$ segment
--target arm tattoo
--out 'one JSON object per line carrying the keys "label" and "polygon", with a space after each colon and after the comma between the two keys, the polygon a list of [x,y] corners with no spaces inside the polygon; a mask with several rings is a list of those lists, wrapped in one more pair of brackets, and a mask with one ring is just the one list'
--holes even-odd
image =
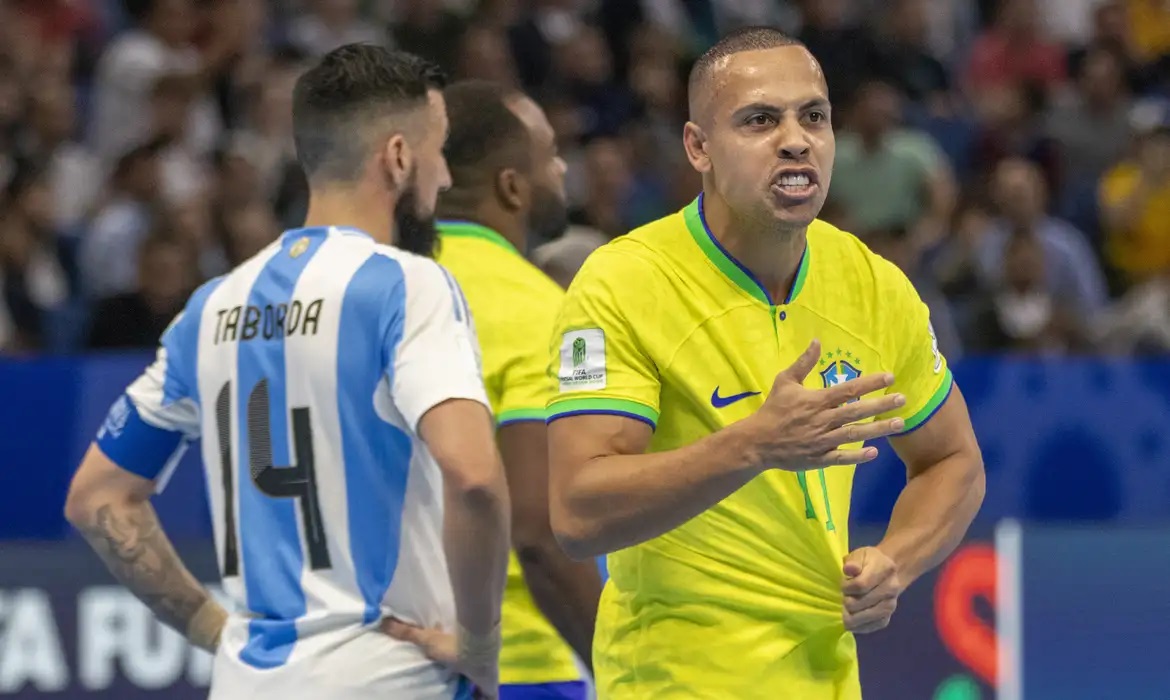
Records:
{"label": "arm tattoo", "polygon": [[185,567],[162,530],[153,507],[148,502],[120,508],[105,504],[97,510],[92,521],[79,528],[113,575],[150,608],[161,621],[186,636],[191,619],[209,598],[208,592]]}

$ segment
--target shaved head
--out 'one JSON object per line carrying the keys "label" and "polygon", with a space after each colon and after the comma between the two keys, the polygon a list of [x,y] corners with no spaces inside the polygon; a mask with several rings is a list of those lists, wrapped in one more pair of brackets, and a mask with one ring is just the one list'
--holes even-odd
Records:
{"label": "shaved head", "polygon": [[825,76],[814,56],[800,43],[772,28],[751,28],[730,34],[704,54],[694,65],[690,79],[690,119],[684,127],[683,142],[690,164],[703,176],[706,212],[718,212],[720,207],[740,225],[765,230],[804,230],[816,217],[827,196],[835,153],[835,141],[831,121],[831,108]]}
{"label": "shaved head", "polygon": [[775,28],[759,26],[738,29],[725,36],[712,46],[695,61],[690,72],[688,82],[688,95],[690,119],[699,123],[705,123],[707,108],[713,92],[711,84],[712,79],[733,55],[744,52],[764,50],[789,46],[804,46],[800,41]]}

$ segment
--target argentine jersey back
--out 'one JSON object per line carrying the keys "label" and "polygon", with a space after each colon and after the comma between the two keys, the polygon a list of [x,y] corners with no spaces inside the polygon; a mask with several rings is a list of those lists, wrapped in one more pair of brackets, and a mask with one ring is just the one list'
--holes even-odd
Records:
{"label": "argentine jersey back", "polygon": [[[146,477],[166,481],[156,465],[176,463],[183,444],[200,437],[217,548],[225,591],[242,615],[232,615],[217,659],[216,677],[289,666],[338,651],[387,614],[424,626],[454,627],[454,607],[442,544],[442,485],[439,470],[417,436],[417,422],[434,405],[456,397],[487,404],[472,321],[458,284],[436,263],[383,245],[352,228],[294,229],[228,275],[201,286],[163,336],[156,360],[117,403],[99,434],[99,445],[115,462]],[[375,648],[362,647],[360,661],[371,674],[441,674],[415,648],[376,634]]]}

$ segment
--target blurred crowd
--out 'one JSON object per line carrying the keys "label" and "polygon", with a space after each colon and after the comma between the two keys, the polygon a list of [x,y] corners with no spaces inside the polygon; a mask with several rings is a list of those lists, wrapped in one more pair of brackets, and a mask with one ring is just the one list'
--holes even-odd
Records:
{"label": "blurred crowd", "polygon": [[680,146],[688,65],[722,33],[748,23],[777,25],[803,40],[823,64],[832,97],[838,154],[824,219],[853,232],[907,272],[930,307],[942,349],[952,357],[986,351],[1170,353],[1170,0],[0,0],[0,352],[19,354],[151,346],[197,284],[257,252],[286,228],[301,224],[307,192],[291,148],[291,85],[306,62],[346,42],[379,42],[430,57],[456,78],[485,78],[523,87],[546,106],[566,162],[574,235],[533,254],[559,278],[572,273],[567,257],[587,255],[590,240],[610,238],[685,205],[700,189]]}

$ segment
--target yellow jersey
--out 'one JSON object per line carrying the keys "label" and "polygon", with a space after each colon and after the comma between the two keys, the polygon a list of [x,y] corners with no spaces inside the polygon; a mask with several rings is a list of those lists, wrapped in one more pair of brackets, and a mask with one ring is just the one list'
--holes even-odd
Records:
{"label": "yellow jersey", "polygon": [[[1149,195],[1144,207],[1129,228],[1117,230],[1106,229],[1106,254],[1113,266],[1125,273],[1132,282],[1143,282],[1170,268],[1170,228],[1167,224],[1170,219],[1170,181],[1167,181]],[[1140,184],[1142,178],[1139,166],[1126,160],[1105,173],[1099,184],[1099,200],[1102,206],[1113,206],[1131,197]]]}
{"label": "yellow jersey", "polygon": [[[547,373],[547,339],[552,330],[564,292],[562,288],[529,262],[500,234],[483,226],[465,222],[439,222],[440,240],[438,262],[449,270],[464,291],[475,325],[481,348],[485,388],[498,425],[527,420],[545,421],[547,403],[554,387]],[[502,612],[501,684],[535,684],[579,680],[579,675],[573,652],[536,607],[526,586],[515,552],[510,555]]]}
{"label": "yellow jersey", "polygon": [[[821,389],[866,373],[888,371],[896,375],[893,389],[908,397],[900,414],[910,431],[928,420],[949,395],[953,380],[933,338],[928,311],[903,273],[849,235],[820,220],[812,223],[793,287],[785,299],[773,299],[747,268],[729,255],[706,228],[701,197],[683,210],[606,244],[589,258],[567,292],[552,345],[552,367],[560,389],[549,405],[549,420],[584,413],[620,414],[653,425],[651,452],[680,448],[750,415],[761,405],[778,373],[792,364],[815,337],[824,352],[806,386]],[[608,555],[609,577],[599,607],[593,658],[599,699],[666,698],[848,700],[860,698],[855,641],[842,625],[842,559],[849,550],[848,525],[853,465],[806,472],[768,471],[691,521],[652,540]]]}

